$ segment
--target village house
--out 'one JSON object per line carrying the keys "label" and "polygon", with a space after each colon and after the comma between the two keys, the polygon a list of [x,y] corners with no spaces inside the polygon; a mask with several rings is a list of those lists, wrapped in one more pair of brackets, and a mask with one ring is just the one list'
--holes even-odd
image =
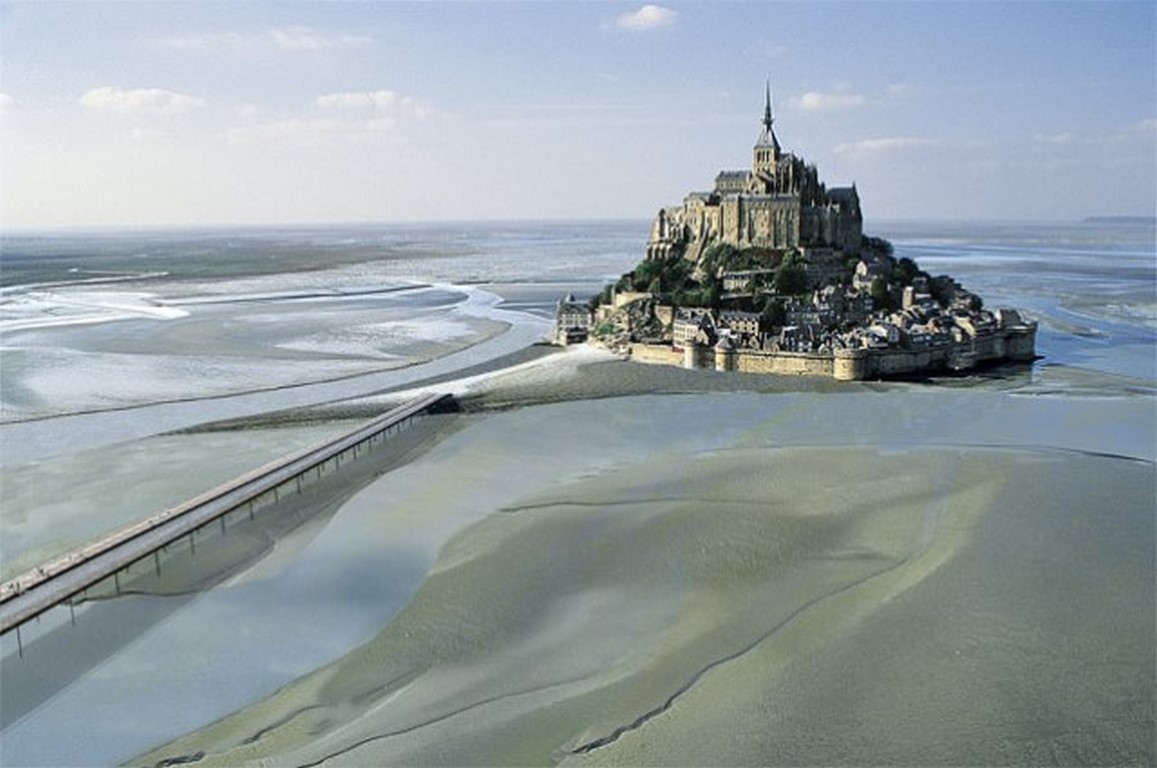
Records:
{"label": "village house", "polygon": [[763,317],[760,313],[731,310],[724,310],[719,313],[719,325],[731,331],[733,335],[742,337],[761,335],[765,330]]}
{"label": "village house", "polygon": [[891,266],[886,260],[873,258],[865,254],[857,264],[853,273],[852,286],[863,291],[870,291],[873,281],[877,278],[887,281],[891,271]]}
{"label": "village house", "polygon": [[747,270],[724,272],[721,276],[722,288],[725,294],[734,295],[752,295],[754,286],[770,283],[775,273],[774,269],[758,269],[754,270]]}
{"label": "village house", "polygon": [[717,335],[715,324],[710,309],[695,309],[680,309],[676,311],[672,327],[672,347],[676,350],[681,350],[693,344],[712,344]]}
{"label": "village house", "polygon": [[594,313],[589,303],[576,301],[572,293],[568,295],[557,303],[556,314],[555,337],[556,343],[563,345],[582,343],[588,339],[594,320]]}

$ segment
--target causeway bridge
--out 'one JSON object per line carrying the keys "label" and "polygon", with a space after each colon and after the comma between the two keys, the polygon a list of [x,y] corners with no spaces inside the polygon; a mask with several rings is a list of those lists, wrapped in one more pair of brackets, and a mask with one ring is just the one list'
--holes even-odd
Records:
{"label": "causeway bridge", "polygon": [[19,627],[54,607],[67,604],[72,611],[74,598],[111,577],[119,593],[120,574],[139,562],[152,559],[159,574],[161,549],[186,538],[195,552],[195,533],[215,523],[224,531],[229,517],[243,513],[252,519],[254,509],[291,493],[300,493],[304,485],[340,468],[343,463],[355,459],[423,415],[454,410],[451,395],[431,393],[413,399],[356,428],[320,444],[276,460],[141,521],[119,529],[81,547],[54,558],[0,586],[0,636],[15,630],[21,656],[24,652]]}

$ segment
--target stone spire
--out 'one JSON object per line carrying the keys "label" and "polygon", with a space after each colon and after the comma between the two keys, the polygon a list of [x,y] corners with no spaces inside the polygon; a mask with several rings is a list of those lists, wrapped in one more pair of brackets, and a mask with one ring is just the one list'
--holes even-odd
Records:
{"label": "stone spire", "polygon": [[763,120],[765,131],[771,131],[774,121],[771,102],[770,81],[769,77],[765,85],[765,108]]}
{"label": "stone spire", "polygon": [[762,122],[763,128],[757,142],[757,146],[769,147],[774,147],[774,151],[776,158],[780,153],[780,146],[773,130],[774,119],[772,105],[772,100],[770,84],[770,78],[768,78],[765,88],[765,108]]}
{"label": "stone spire", "polygon": [[773,194],[778,192],[777,167],[781,152],[780,146],[773,130],[774,119],[772,105],[770,82],[769,77],[765,91],[765,108],[762,122],[763,128],[753,149],[752,172],[748,178],[747,192],[757,194]]}

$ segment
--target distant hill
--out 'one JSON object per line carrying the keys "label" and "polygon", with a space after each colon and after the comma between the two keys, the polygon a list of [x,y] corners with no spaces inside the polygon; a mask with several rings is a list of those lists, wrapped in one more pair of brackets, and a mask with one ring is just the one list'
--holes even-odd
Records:
{"label": "distant hill", "polygon": [[1153,216],[1095,216],[1082,219],[1082,223],[1095,224],[1121,224],[1144,225],[1157,225],[1157,217]]}

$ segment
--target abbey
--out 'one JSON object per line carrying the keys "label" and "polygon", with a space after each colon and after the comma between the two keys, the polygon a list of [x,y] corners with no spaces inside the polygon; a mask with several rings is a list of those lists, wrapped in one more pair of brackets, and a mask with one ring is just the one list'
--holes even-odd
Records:
{"label": "abbey", "polygon": [[751,171],[721,171],[711,192],[690,193],[680,206],[661,208],[652,224],[644,261],[587,303],[569,296],[557,305],[555,340],[562,345],[590,340],[638,360],[751,373],[830,376],[842,381],[968,371],[982,365],[1010,362],[1028,363],[1035,359],[1036,323],[1010,308],[986,309],[982,300],[948,275],[928,275],[909,257],[895,258],[892,245],[879,237],[864,237],[859,197],[855,186],[829,189],[820,182],[816,168],[782,149],[775,134],[769,85],[761,130],[754,147]]}
{"label": "abbey", "polygon": [[695,262],[707,247],[716,243],[725,243],[738,248],[758,248],[776,251],[822,249],[836,249],[853,254],[860,247],[863,227],[859,199],[855,186],[827,189],[819,180],[816,167],[793,154],[783,152],[775,133],[770,91],[768,85],[761,131],[753,149],[753,163],[750,171],[722,171],[717,175],[713,191],[689,193],[681,205],[660,209],[652,224],[646,253],[648,259],[668,259],[681,255]]}

